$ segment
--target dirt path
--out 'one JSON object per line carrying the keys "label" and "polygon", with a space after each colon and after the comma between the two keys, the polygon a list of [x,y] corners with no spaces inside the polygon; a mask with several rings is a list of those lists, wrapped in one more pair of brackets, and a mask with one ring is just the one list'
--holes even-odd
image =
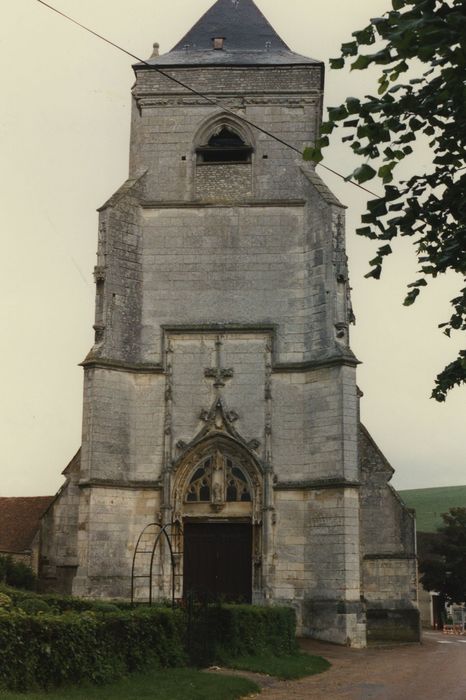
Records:
{"label": "dirt path", "polygon": [[300,681],[284,682],[267,679],[262,684],[254,674],[250,676],[264,687],[259,700],[456,700],[466,700],[466,637],[450,637],[437,633],[426,632],[422,644],[392,648],[373,648],[365,650],[354,650],[312,641],[303,641],[302,648],[312,654],[324,656],[332,663],[332,668],[324,674],[307,678]]}

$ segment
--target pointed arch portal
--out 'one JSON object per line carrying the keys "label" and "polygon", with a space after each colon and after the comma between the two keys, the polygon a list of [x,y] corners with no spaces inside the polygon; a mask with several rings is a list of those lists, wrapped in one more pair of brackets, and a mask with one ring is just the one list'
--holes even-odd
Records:
{"label": "pointed arch portal", "polygon": [[253,596],[253,590],[259,586],[261,538],[261,522],[263,499],[262,471],[257,460],[238,434],[229,434],[225,408],[218,402],[212,409],[204,433],[189,446],[175,468],[174,508],[177,521],[183,524],[183,555],[182,570],[184,599],[192,598],[206,602],[218,601],[251,603]]}

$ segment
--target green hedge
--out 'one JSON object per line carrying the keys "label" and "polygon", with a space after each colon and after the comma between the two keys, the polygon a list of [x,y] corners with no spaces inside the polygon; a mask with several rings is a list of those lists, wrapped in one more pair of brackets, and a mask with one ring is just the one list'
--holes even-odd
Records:
{"label": "green hedge", "polygon": [[182,665],[187,661],[184,649],[185,626],[183,614],[178,611],[153,608],[127,612],[100,614],[90,612],[55,615],[48,614],[30,615],[19,612],[0,611],[0,686],[13,690],[44,689],[65,684],[78,684],[83,681],[98,683],[107,682],[127,673],[155,664],[165,667]]}
{"label": "green hedge", "polygon": [[222,605],[199,608],[187,617],[187,649],[192,662],[201,665],[217,663],[240,656],[268,653],[278,655],[292,654],[297,651],[296,632],[296,617],[293,609],[282,607],[270,607],[243,605]]}
{"label": "green hedge", "polygon": [[134,609],[130,602],[126,601],[94,600],[85,599],[57,594],[38,594],[31,591],[18,589],[0,583],[0,593],[5,593],[11,598],[15,607],[22,607],[23,602],[34,600],[39,600],[44,602],[56,613],[75,612],[79,613],[87,611],[100,612],[110,612],[109,606],[112,606],[114,612],[118,610],[129,611]]}
{"label": "green hedge", "polygon": [[0,687],[12,690],[47,689],[57,686],[84,682],[104,683],[154,664],[163,667],[191,664],[202,666],[241,656],[269,653],[277,655],[291,654],[296,650],[294,610],[288,608],[239,605],[190,606],[188,610],[143,606],[130,610],[120,610],[115,604],[49,595],[41,596],[2,587],[0,591],[5,599],[0,609]]}

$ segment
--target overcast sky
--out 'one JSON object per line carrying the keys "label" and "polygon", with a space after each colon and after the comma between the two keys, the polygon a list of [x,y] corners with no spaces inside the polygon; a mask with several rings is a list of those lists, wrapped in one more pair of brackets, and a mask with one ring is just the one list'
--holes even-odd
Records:
{"label": "overcast sky", "polygon": [[[0,320],[3,336],[0,352],[0,441],[1,447],[0,496],[53,494],[64,481],[60,474],[81,443],[82,361],[93,343],[94,284],[92,279],[97,237],[97,208],[126,180],[130,115],[130,89],[134,79],[130,58],[61,19],[34,0],[4,3],[0,36],[0,66],[2,93],[0,112],[0,235],[1,239]],[[380,282],[364,279],[375,246],[353,234],[365,205],[365,194],[321,170],[320,174],[349,209],[347,235],[357,325],[352,332],[352,347],[361,361],[359,384],[364,393],[362,419],[397,471],[393,484],[401,489],[466,483],[465,390],[456,389],[443,406],[429,399],[435,373],[456,356],[460,338],[448,340],[435,327],[449,316],[448,301],[459,288],[459,281],[446,278],[436,281],[410,310],[402,306],[405,284],[415,279],[416,264],[409,243],[397,244]],[[170,50],[214,0],[53,0],[56,6],[145,59],[150,56],[154,40],[160,42],[162,53]],[[257,0],[258,5],[293,50],[327,62],[354,31],[366,25],[368,18],[389,10],[390,0],[325,0]],[[374,90],[375,73],[327,71],[327,105],[336,104],[349,95],[363,95]],[[351,151],[336,141],[328,153],[326,163],[347,175],[352,169]],[[430,161],[427,149],[418,154],[416,167],[422,168]]]}

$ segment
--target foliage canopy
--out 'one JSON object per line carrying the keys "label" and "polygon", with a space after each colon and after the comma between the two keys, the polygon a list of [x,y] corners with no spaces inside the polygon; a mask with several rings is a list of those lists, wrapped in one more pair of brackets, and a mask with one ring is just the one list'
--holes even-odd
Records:
{"label": "foliage canopy", "polygon": [[[420,276],[410,284],[404,305],[412,305],[429,280],[450,270],[466,277],[466,14],[464,0],[392,0],[393,9],[381,17],[373,18],[367,27],[353,33],[353,41],[343,44],[341,57],[331,60],[331,68],[342,69],[349,60],[352,70],[363,70],[373,66],[383,66],[376,95],[368,95],[362,100],[349,96],[341,106],[329,109],[328,120],[322,124],[321,136],[314,148],[306,149],[305,158],[318,163],[323,159],[322,150],[329,145],[329,135],[340,125],[346,130],[343,138],[362,161],[350,177],[360,183],[379,178],[385,194],[369,201],[358,234],[382,242],[367,277],[380,278],[384,257],[392,253],[391,241],[398,236],[410,236],[416,248]],[[426,172],[395,182],[397,166],[414,153],[413,145],[420,138],[427,138],[433,155],[431,165]],[[466,382],[466,349],[438,375],[432,397],[443,402],[452,387]],[[466,287],[451,302],[453,315],[440,326],[448,337],[455,330],[466,330]],[[375,44],[372,54],[367,48]]]}
{"label": "foliage canopy", "polygon": [[8,555],[4,556],[0,554],[0,582],[4,583],[11,586],[29,590],[34,590],[36,583],[36,577],[32,569],[24,563],[15,561],[12,556]]}
{"label": "foliage canopy", "polygon": [[444,522],[443,527],[439,528],[439,537],[433,546],[432,555],[420,562],[421,582],[425,590],[438,592],[448,601],[454,603],[464,603],[466,599],[466,508],[451,508],[448,513],[441,515]]}

